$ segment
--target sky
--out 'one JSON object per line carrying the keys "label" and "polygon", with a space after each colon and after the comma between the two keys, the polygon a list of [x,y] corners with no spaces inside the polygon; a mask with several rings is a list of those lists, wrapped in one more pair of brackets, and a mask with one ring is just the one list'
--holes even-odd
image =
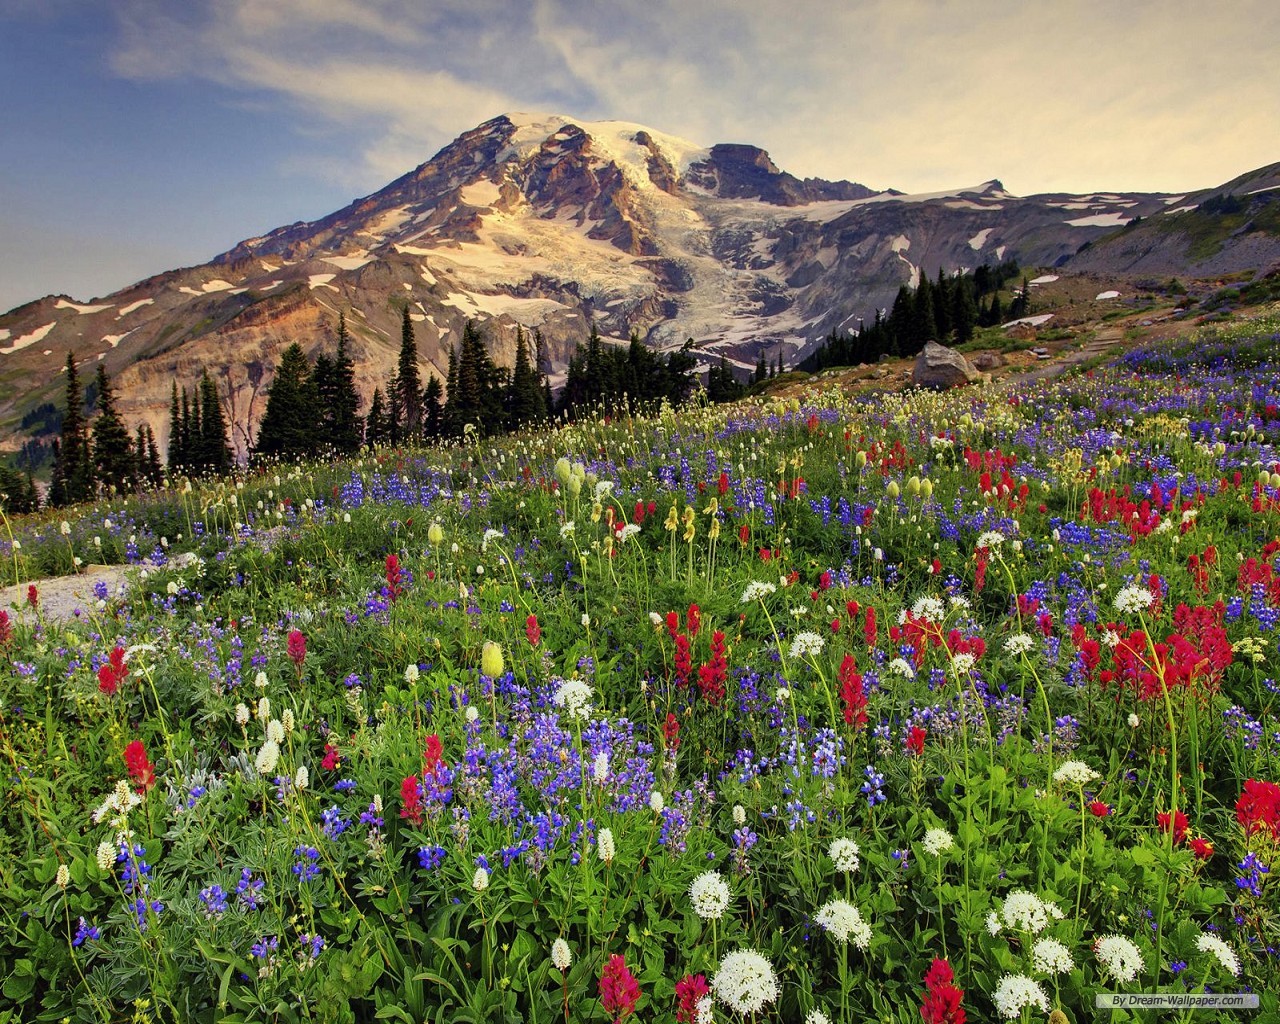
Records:
{"label": "sky", "polygon": [[51,293],[87,301],[168,269],[204,263],[242,240],[294,221],[316,219],[384,186],[475,125],[506,111],[546,111],[585,119],[634,121],[697,143],[740,142],[762,146],[790,173],[922,193],[1000,179],[1014,194],[1119,190],[1179,193],[1215,185],[1280,159],[1280,94],[1271,71],[1280,52],[1280,5],[1271,0],[785,0],[112,0],[0,0],[0,311]]}

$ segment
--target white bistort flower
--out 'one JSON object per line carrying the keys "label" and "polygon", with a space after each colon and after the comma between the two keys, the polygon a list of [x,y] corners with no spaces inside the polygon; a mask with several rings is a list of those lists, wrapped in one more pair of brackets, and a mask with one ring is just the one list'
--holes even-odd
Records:
{"label": "white bistort flower", "polygon": [[826,902],[815,916],[815,921],[827,931],[837,941],[842,943],[850,942],[858,948],[866,950],[871,938],[871,928],[862,918],[858,909],[846,901],[837,899]]}
{"label": "white bistort flower", "polygon": [[915,671],[911,664],[904,659],[900,657],[892,660],[887,667],[887,672],[893,675],[897,675],[905,679],[911,679],[915,677]]}
{"label": "white bistort flower", "polygon": [[562,972],[566,971],[571,965],[572,957],[569,945],[564,938],[558,937],[553,943],[551,949],[551,959],[555,967]]}
{"label": "white bistort flower", "polygon": [[991,998],[1001,1016],[1009,1020],[1021,1016],[1023,1009],[1034,1007],[1045,1013],[1049,1012],[1048,997],[1039,984],[1027,976],[1007,974],[1001,980]]}
{"label": "white bistort flower", "polygon": [[96,862],[100,870],[104,872],[111,871],[116,859],[116,850],[113,844],[109,841],[104,840],[98,844],[96,851]]}
{"label": "white bistort flower", "polygon": [[1062,763],[1054,773],[1053,778],[1057,783],[1082,787],[1100,778],[1100,774],[1084,762],[1077,760],[1070,760]]}
{"label": "white bistort flower", "polygon": [[728,886],[717,871],[707,871],[698,875],[690,885],[689,894],[695,912],[704,920],[717,920],[723,916],[731,900],[731,894]]}
{"label": "white bistort flower", "polygon": [[1098,961],[1112,978],[1120,982],[1131,983],[1146,966],[1140,950],[1130,939],[1116,934],[1101,936],[1094,944],[1094,950]]}
{"label": "white bistort flower", "polygon": [[809,1012],[805,1019],[805,1024],[831,1024],[830,1018],[823,1012],[815,1008]]}
{"label": "white bistort flower", "polygon": [[1154,603],[1154,596],[1150,590],[1136,585],[1130,584],[1121,589],[1114,599],[1114,608],[1122,613],[1137,612],[1143,611]]}
{"label": "white bistort flower", "polygon": [[740,599],[740,603],[751,603],[757,600],[761,600],[765,597],[776,592],[776,585],[768,582],[753,581],[745,587]]}
{"label": "white bistort flower", "polygon": [[754,950],[744,949],[729,953],[722,959],[718,969],[711,982],[711,986],[717,997],[733,1011],[740,1014],[755,1014],[766,1004],[776,1001],[779,995],[779,987],[775,973],[768,959]]}
{"label": "white bistort flower", "polygon": [[592,777],[594,782],[601,783],[608,779],[610,772],[609,757],[606,751],[601,751],[595,755],[592,764]]}
{"label": "white bistort flower", "polygon": [[938,828],[927,829],[923,842],[924,849],[931,855],[938,856],[943,852],[953,848],[954,842],[952,835],[946,830]]}
{"label": "white bistort flower", "polygon": [[837,838],[831,842],[828,853],[837,871],[850,873],[858,870],[860,863],[859,857],[860,849],[857,843],[847,838]]}
{"label": "white bistort flower", "polygon": [[1199,937],[1196,942],[1197,949],[1214,957],[1223,968],[1234,976],[1238,976],[1241,968],[1239,959],[1236,953],[1227,943],[1217,936],[1210,934],[1204,934]]}
{"label": "white bistort flower", "polygon": [[607,864],[611,863],[616,854],[616,848],[612,831],[608,828],[604,828],[599,831],[597,838],[597,848],[600,859]]}
{"label": "white bistort flower", "polygon": [[477,867],[472,879],[472,888],[478,892],[484,892],[489,886],[489,873],[484,867]]}
{"label": "white bistort flower", "polygon": [[568,717],[575,719],[584,719],[590,717],[591,709],[592,688],[580,679],[572,678],[562,682],[553,695],[553,703],[558,707],[564,710]]}
{"label": "white bistort flower", "polygon": [[1053,937],[1046,937],[1038,940],[1032,948],[1032,966],[1039,972],[1052,975],[1069,973],[1073,968],[1074,964],[1069,950],[1063,943]]}
{"label": "white bistort flower", "polygon": [[806,656],[816,656],[821,653],[825,646],[825,640],[816,633],[805,631],[796,635],[790,648],[790,656],[797,659]]}
{"label": "white bistort flower", "polygon": [[261,748],[255,760],[255,767],[260,775],[269,776],[275,769],[279,760],[280,752],[277,742],[268,739]]}
{"label": "white bistort flower", "polygon": [[659,814],[664,810],[665,802],[663,795],[660,791],[655,790],[650,793],[649,802],[649,806],[651,811],[656,814]]}
{"label": "white bistort flower", "polygon": [[999,547],[1005,540],[1005,536],[998,531],[985,531],[978,536],[976,543],[976,548],[982,548],[993,549]]}
{"label": "white bistort flower", "polygon": [[946,607],[941,599],[931,596],[924,596],[917,599],[910,610],[915,619],[927,619],[932,622],[939,623],[946,618]]}

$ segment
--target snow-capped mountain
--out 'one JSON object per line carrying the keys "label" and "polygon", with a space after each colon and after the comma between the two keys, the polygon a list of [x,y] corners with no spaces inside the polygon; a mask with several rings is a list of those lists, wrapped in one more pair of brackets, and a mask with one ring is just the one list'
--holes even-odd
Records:
{"label": "snow-capped mountain", "polygon": [[147,421],[164,444],[171,381],[190,386],[207,367],[222,393],[237,447],[244,452],[265,406],[265,393],[282,347],[296,340],[310,353],[332,349],[338,311],[347,312],[359,385],[366,397],[393,372],[403,307],[409,306],[423,371],[443,377],[449,349],[469,317],[484,321],[495,359],[511,363],[517,324],[540,331],[543,369],[555,374],[594,323],[605,337],[624,339],[634,331],[652,345],[668,348],[693,338],[708,362],[722,355],[749,370],[761,347],[786,350],[788,363],[835,328],[850,329],[920,276],[1015,257],[1028,266],[1060,263],[1095,238],[1189,199],[1149,194],[1012,196],[996,181],[927,196],[874,191],[860,184],[797,178],[778,169],[764,151],[748,145],[699,146],[640,125],[539,114],[505,114],[480,125],[386,188],[318,221],[289,225],[243,242],[202,266],[170,271],[86,304],[53,295],[0,316],[0,422],[12,432],[22,412],[59,396],[59,375],[69,349],[88,363],[105,358],[127,422]]}

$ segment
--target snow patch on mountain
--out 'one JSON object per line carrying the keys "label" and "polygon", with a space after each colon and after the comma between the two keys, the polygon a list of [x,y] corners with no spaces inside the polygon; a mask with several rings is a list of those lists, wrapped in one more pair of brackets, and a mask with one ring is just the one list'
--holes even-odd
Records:
{"label": "snow patch on mountain", "polygon": [[1131,218],[1128,214],[1121,212],[1112,212],[1064,221],[1068,225],[1076,227],[1121,227],[1128,223]]}
{"label": "snow patch on mountain", "polygon": [[905,235],[899,234],[891,241],[890,246],[891,250],[895,253],[899,254],[910,249],[911,243],[909,239]]}
{"label": "snow patch on mountain", "polygon": [[1116,290],[1107,290],[1097,294],[1095,297],[1095,301],[1114,299],[1119,298],[1120,293]]}
{"label": "snow patch on mountain", "polygon": [[376,258],[366,251],[355,254],[321,257],[322,261],[338,267],[342,270],[347,271],[358,269]]}
{"label": "snow patch on mountain", "polygon": [[499,185],[489,180],[480,180],[464,187],[460,190],[459,197],[460,201],[468,206],[479,208],[485,208],[493,206],[500,199],[501,193]]}
{"label": "snow patch on mountain", "polygon": [[147,305],[154,304],[155,299],[148,297],[134,302],[120,308],[117,319],[124,317]]}
{"label": "snow patch on mountain", "polygon": [[10,354],[43,340],[56,326],[56,320],[40,327],[31,333],[17,338],[9,348],[0,349],[0,355]]}
{"label": "snow patch on mountain", "polygon": [[336,276],[336,274],[330,273],[324,273],[322,274],[313,274],[308,277],[309,288],[313,290],[319,287],[325,287],[335,291],[339,290],[330,283]]}
{"label": "snow patch on mountain", "polygon": [[110,303],[99,305],[82,305],[71,302],[65,299],[59,299],[55,304],[55,309],[69,309],[74,311],[79,314],[90,314],[100,312],[107,309],[112,308],[114,304]]}
{"label": "snow patch on mountain", "polygon": [[984,228],[968,240],[969,247],[975,251],[980,251],[986,244],[988,238],[994,229],[992,228]]}

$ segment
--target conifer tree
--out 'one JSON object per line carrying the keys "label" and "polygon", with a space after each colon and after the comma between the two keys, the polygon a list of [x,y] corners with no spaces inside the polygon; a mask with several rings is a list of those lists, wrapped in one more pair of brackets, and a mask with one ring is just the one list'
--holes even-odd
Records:
{"label": "conifer tree", "polygon": [[67,356],[65,396],[67,408],[64,414],[60,441],[56,450],[55,481],[59,486],[51,489],[51,504],[69,504],[90,499],[94,492],[93,455],[83,411],[83,394],[76,369],[73,351]]}
{"label": "conifer tree", "polygon": [[422,387],[418,368],[416,342],[408,305],[403,309],[402,328],[402,340],[398,363],[396,392],[398,397],[401,420],[406,440],[415,438],[420,434],[422,415]]}
{"label": "conifer tree", "polygon": [[184,455],[182,448],[182,422],[176,378],[171,383],[170,423],[167,462],[171,472],[175,475],[183,471]]}
{"label": "conifer tree", "polygon": [[443,388],[439,378],[432,374],[429,379],[423,393],[423,431],[425,438],[436,439],[441,437],[444,405],[443,400]]}
{"label": "conifer tree", "polygon": [[342,454],[352,454],[359,450],[361,443],[361,424],[359,414],[359,396],[355,385],[354,364],[349,351],[349,337],[344,313],[340,313],[338,325],[338,345],[333,367],[333,379],[332,442],[335,449]]}
{"label": "conifer tree", "polygon": [[523,330],[518,328],[515,364],[513,369],[509,394],[510,429],[515,430],[546,418],[546,410],[543,406],[543,393],[537,373],[530,360],[529,348]]}
{"label": "conifer tree", "polygon": [[755,370],[751,379],[752,384],[760,383],[766,380],[768,376],[768,370],[765,358],[764,349],[762,348],[759,353]]}
{"label": "conifer tree", "polygon": [[268,392],[267,407],[260,425],[254,452],[255,459],[270,456],[289,458],[314,451],[316,443],[315,409],[310,387],[310,368],[305,354],[297,343],[293,343],[285,351]]}
{"label": "conifer tree", "polygon": [[205,369],[202,375],[199,387],[200,427],[200,471],[221,475],[229,475],[233,466],[233,458],[228,436],[227,424],[222,412],[216,386]]}
{"label": "conifer tree", "polygon": [[382,392],[380,388],[375,388],[370,404],[370,408],[365,420],[365,444],[370,448],[386,443],[387,437],[386,413],[384,409],[384,401]]}
{"label": "conifer tree", "polygon": [[115,407],[115,396],[103,362],[98,362],[96,378],[96,400],[99,413],[93,425],[92,434],[93,439],[92,452],[96,478],[104,488],[114,489],[115,493],[123,493],[134,485],[136,467],[130,435]]}

